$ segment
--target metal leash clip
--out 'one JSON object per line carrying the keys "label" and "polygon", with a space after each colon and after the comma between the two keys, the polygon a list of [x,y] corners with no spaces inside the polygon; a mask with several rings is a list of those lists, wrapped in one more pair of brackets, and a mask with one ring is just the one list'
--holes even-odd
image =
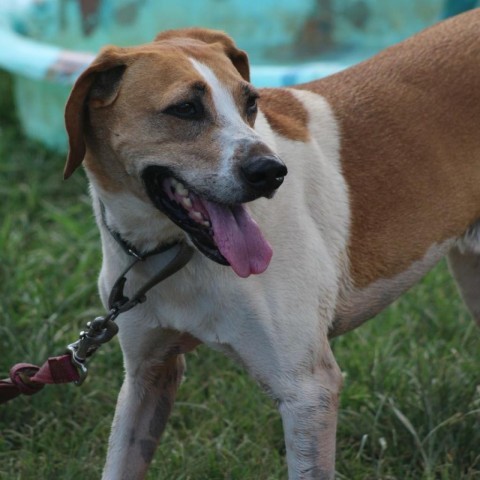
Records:
{"label": "metal leash clip", "polygon": [[118,333],[119,327],[114,321],[119,312],[114,308],[105,316],[96,318],[92,321],[87,323],[88,331],[81,331],[77,341],[67,346],[67,350],[71,353],[71,361],[76,368],[79,374],[79,379],[74,383],[78,386],[83,383],[88,373],[86,362],[87,358],[93,355],[101,345],[109,341]]}

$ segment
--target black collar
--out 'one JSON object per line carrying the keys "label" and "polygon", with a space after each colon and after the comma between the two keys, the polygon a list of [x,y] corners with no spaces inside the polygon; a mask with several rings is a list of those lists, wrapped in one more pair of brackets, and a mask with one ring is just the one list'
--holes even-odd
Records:
{"label": "black collar", "polygon": [[99,199],[100,209],[102,222],[105,227],[113,238],[126,254],[135,258],[135,259],[143,261],[148,257],[159,254],[165,252],[169,250],[176,245],[180,243],[179,241],[173,241],[166,244],[161,245],[153,250],[146,253],[141,252],[134,246],[131,243],[124,239],[118,231],[114,230],[107,224],[106,219],[106,211],[104,203]]}

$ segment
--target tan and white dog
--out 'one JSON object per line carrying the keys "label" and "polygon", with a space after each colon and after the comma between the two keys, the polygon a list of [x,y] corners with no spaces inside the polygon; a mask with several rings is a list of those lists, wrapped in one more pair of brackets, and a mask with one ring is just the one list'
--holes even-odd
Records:
{"label": "tan and white dog", "polygon": [[[291,88],[257,90],[250,84],[248,58],[224,33],[196,28],[164,32],[151,44],[129,48],[106,47],[75,84],[65,111],[71,150],[65,172],[67,178],[84,161],[102,239],[103,261],[99,284],[104,303],[115,279],[130,261],[108,232],[106,225],[144,253],[169,242],[186,239],[198,248],[189,264],[149,293],[147,301],[118,318],[126,373],[117,406],[104,473],[105,480],[138,479],[144,476],[170,412],[183,370],[183,354],[201,342],[237,359],[277,402],[283,421],[290,479],[334,479],[336,421],[342,377],[329,345],[330,338],[353,329],[383,309],[418,280],[446,254],[461,291],[476,320],[480,321],[480,229],[476,223],[480,217],[480,9],[437,25],[355,67],[325,79]],[[141,263],[129,276],[129,290],[146,282],[168,259],[168,252]]]}

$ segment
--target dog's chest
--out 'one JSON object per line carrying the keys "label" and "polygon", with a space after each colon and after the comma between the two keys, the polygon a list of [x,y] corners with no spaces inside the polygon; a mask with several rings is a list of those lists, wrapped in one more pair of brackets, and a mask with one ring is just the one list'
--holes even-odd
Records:
{"label": "dog's chest", "polygon": [[[239,317],[248,310],[243,289],[230,280],[231,272],[224,271],[212,264],[197,253],[187,266],[150,290],[146,296],[146,301],[135,308],[130,316],[130,321],[138,322],[143,327],[171,329],[191,333],[204,341],[211,337],[218,340],[218,324],[226,321],[233,316]],[[154,275],[161,267],[165,260],[151,258],[147,265],[140,265],[136,271],[129,275],[125,288],[125,295],[130,296]],[[108,275],[104,280],[106,286],[104,290],[108,292],[112,276]],[[238,308],[243,304],[242,313]]]}

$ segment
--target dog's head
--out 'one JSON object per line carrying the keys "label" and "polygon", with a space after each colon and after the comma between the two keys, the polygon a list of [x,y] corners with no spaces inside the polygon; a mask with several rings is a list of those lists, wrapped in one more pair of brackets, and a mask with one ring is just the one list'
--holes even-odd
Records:
{"label": "dog's head", "polygon": [[67,102],[65,116],[70,145],[70,150],[64,174],[67,179],[84,159],[89,172],[107,190],[127,189],[153,204],[186,232],[197,247],[210,258],[222,264],[230,264],[240,276],[263,271],[270,260],[271,252],[258,227],[242,204],[260,197],[270,197],[281,184],[287,171],[285,166],[253,129],[257,113],[257,91],[249,82],[249,68],[247,55],[236,47],[231,39],[223,33],[204,29],[186,29],[161,33],[153,43],[133,48],[107,47],[78,79]]}

